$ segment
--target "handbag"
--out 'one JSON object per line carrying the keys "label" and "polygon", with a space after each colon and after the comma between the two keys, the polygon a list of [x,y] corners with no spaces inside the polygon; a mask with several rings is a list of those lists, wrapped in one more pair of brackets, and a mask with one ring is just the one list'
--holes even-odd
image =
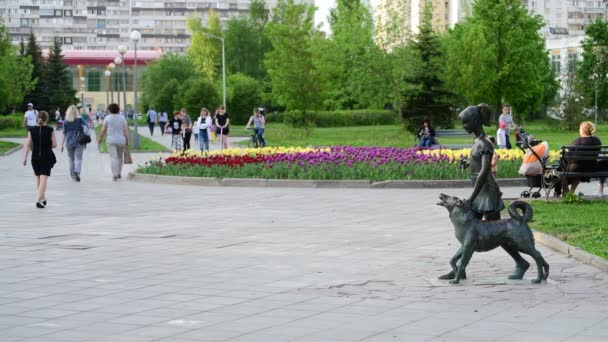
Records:
{"label": "handbag", "polygon": [[91,143],[92,140],[90,136],[90,131],[89,127],[85,125],[83,121],[81,119],[80,125],[78,129],[76,140],[78,144],[83,145],[87,145],[85,144]]}
{"label": "handbag", "polygon": [[132,156],[128,148],[129,147],[125,147],[123,159],[123,163],[126,164],[132,164],[133,162]]}

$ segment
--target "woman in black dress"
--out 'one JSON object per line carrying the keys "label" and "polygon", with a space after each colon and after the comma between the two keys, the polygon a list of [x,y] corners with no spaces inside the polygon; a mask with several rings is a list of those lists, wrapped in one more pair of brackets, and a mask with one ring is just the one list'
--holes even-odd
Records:
{"label": "woman in black dress", "polygon": [[57,161],[52,149],[56,147],[56,139],[52,128],[47,126],[47,123],[49,118],[48,113],[43,110],[38,113],[37,125],[31,128],[28,132],[28,136],[25,145],[25,153],[23,161],[24,167],[27,163],[27,158],[31,148],[32,151],[31,162],[37,182],[37,197],[36,208],[45,208],[47,202],[45,193],[47,186],[48,177],[50,176],[52,168]]}
{"label": "woman in black dress", "polygon": [[215,118],[215,123],[217,127],[216,130],[216,134],[221,144],[221,149],[228,149],[228,137],[230,129],[229,127],[230,121],[228,113],[225,111],[225,107],[223,105],[219,107],[219,112]]}

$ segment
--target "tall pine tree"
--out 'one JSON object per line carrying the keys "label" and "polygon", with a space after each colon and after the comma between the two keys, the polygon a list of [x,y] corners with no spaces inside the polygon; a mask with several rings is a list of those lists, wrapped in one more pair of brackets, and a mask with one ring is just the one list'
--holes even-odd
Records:
{"label": "tall pine tree", "polygon": [[59,39],[55,39],[52,48],[50,49],[46,67],[46,79],[51,86],[48,88],[49,102],[49,110],[54,110],[59,107],[61,112],[65,111],[69,105],[76,103],[77,99],[75,98],[76,92],[72,85],[72,81],[69,77],[68,68],[63,62],[63,59],[61,46]]}
{"label": "tall pine tree", "polygon": [[27,103],[32,103],[37,110],[49,110],[49,102],[48,89],[45,75],[46,71],[46,66],[45,66],[41,50],[38,44],[37,44],[35,35],[31,31],[25,50],[25,55],[30,57],[30,60],[33,67],[32,80],[38,80],[33,90],[26,95],[22,108],[25,111],[27,107]]}
{"label": "tall pine tree", "polygon": [[414,38],[411,45],[416,57],[416,64],[415,73],[408,77],[408,82],[420,85],[420,88],[411,95],[407,102],[406,107],[407,117],[411,125],[420,126],[423,117],[429,117],[432,121],[434,125],[445,127],[451,127],[452,121],[450,106],[452,102],[453,96],[445,87],[442,78],[444,67],[443,59],[439,37],[433,30],[432,21],[433,6],[431,0],[425,0],[422,19],[419,28],[419,32]]}

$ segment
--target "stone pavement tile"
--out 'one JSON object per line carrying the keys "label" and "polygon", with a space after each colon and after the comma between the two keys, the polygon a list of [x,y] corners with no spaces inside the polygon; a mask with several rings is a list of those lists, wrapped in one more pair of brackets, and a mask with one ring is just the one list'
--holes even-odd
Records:
{"label": "stone pavement tile", "polygon": [[[414,342],[418,342],[429,341],[434,336],[426,335],[418,335],[402,333],[390,332],[381,333],[376,335],[371,336],[361,341],[368,342],[394,342],[401,341]],[[297,342],[305,342],[309,341],[305,339],[301,341],[296,339]],[[309,342],[314,342],[313,340]]]}
{"label": "stone pavement tile", "polygon": [[138,311],[138,315],[150,316],[165,317],[169,319],[180,319],[184,317],[190,316],[195,314],[201,312],[200,310],[179,309],[161,308],[155,308],[148,310],[142,311]]}
{"label": "stone pavement tile", "polygon": [[132,330],[125,334],[119,334],[121,335],[125,335],[133,336],[131,335],[147,337],[149,341],[150,340],[154,340],[162,338],[166,338],[176,336],[188,331],[195,329],[194,326],[183,327],[179,327],[164,325],[152,325],[148,326],[142,327]]}
{"label": "stone pavement tile", "polygon": [[2,340],[10,340],[18,338],[24,339],[25,338],[40,337],[57,331],[51,328],[41,327],[22,326],[18,326],[20,327],[15,327],[7,329],[2,331]]}
{"label": "stone pavement tile", "polygon": [[389,331],[389,333],[395,332],[400,333],[420,335],[435,335],[437,336],[456,329],[464,327],[472,323],[471,320],[442,319],[431,317],[425,317]]}
{"label": "stone pavement tile", "polygon": [[169,309],[181,310],[182,309],[196,311],[208,311],[224,307],[229,305],[222,304],[218,304],[210,303],[205,302],[203,298],[199,300],[193,301],[180,302],[176,304],[173,304],[167,307]]}
{"label": "stone pavement tile", "polygon": [[142,326],[155,324],[163,322],[167,322],[167,319],[163,317],[147,316],[134,314],[136,315],[128,315],[112,319],[107,321],[109,323],[129,324],[132,325],[142,325]]}
{"label": "stone pavement tile", "polygon": [[129,324],[125,324],[102,322],[92,322],[74,330],[107,335],[112,335],[130,331],[140,328],[140,326]]}
{"label": "stone pavement tile", "polygon": [[583,336],[579,336],[567,338],[562,341],[567,342],[604,342],[608,340],[608,335],[604,335],[606,336],[599,337]]}
{"label": "stone pavement tile", "polygon": [[205,311],[207,312],[202,312],[183,317],[177,318],[182,320],[196,322],[196,324],[202,327],[220,324],[225,322],[229,322],[244,318],[249,316],[248,314],[240,313],[226,313],[211,311]]}
{"label": "stone pavement tile", "polygon": [[8,315],[17,314],[25,312],[30,311],[33,309],[31,306],[24,306],[20,305],[17,303],[9,303],[11,304],[1,305],[0,308],[0,315]]}
{"label": "stone pavement tile", "polygon": [[97,338],[101,336],[107,336],[102,332],[91,332],[79,330],[75,330],[63,330],[48,334],[44,336],[44,340],[41,342],[47,341],[51,341],[74,342],[81,342],[86,341]]}
{"label": "stone pavement tile", "polygon": [[25,325],[46,320],[45,318],[33,317],[27,317],[12,315],[2,315],[4,316],[0,316],[0,322],[3,326],[12,327]]}
{"label": "stone pavement tile", "polygon": [[77,311],[60,310],[52,308],[43,308],[25,312],[19,314],[20,316],[31,317],[51,319],[71,315],[77,313]]}
{"label": "stone pavement tile", "polygon": [[226,340],[226,342],[282,342],[286,342],[286,338],[274,335],[266,335],[258,333],[250,333],[252,334],[247,334]]}
{"label": "stone pavement tile", "polygon": [[549,342],[562,341],[570,337],[572,334],[567,334],[555,333],[543,332],[528,331],[524,332],[517,332],[509,336],[501,338],[496,340],[498,342],[509,342],[513,341],[524,342]]}
{"label": "stone pavement tile", "polygon": [[175,336],[173,336],[177,339],[187,339],[199,341],[223,341],[243,335],[243,333],[231,330],[222,330],[216,329],[212,327],[207,327],[199,329],[191,330]]}
{"label": "stone pavement tile", "polygon": [[584,336],[595,337],[603,337],[607,339],[608,341],[608,319],[603,319],[605,320],[600,321],[589,327],[588,327],[581,332],[580,335]]}
{"label": "stone pavement tile", "polygon": [[124,314],[118,313],[112,313],[96,311],[89,311],[87,312],[79,312],[79,313],[63,317],[63,319],[79,321],[82,321],[90,323],[104,322],[113,319],[124,316]]}

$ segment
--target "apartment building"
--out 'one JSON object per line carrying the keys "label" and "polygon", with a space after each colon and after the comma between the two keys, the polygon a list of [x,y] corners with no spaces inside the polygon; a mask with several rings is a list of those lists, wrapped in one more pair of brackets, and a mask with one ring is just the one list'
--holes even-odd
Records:
{"label": "apartment building", "polygon": [[[199,15],[205,23],[211,10],[218,13],[223,24],[233,17],[248,14],[250,0],[208,0],[168,1],[146,0],[0,0],[0,14],[15,44],[34,31],[43,49],[51,45],[55,37],[62,39],[64,50],[114,50],[119,46],[128,42],[129,33],[137,28],[143,36],[138,46],[143,50],[155,50],[182,52],[189,46],[189,35],[186,25],[186,19],[193,15]],[[270,9],[276,5],[276,0],[270,0],[266,3]],[[301,2],[314,4],[314,0],[302,0]]]}

